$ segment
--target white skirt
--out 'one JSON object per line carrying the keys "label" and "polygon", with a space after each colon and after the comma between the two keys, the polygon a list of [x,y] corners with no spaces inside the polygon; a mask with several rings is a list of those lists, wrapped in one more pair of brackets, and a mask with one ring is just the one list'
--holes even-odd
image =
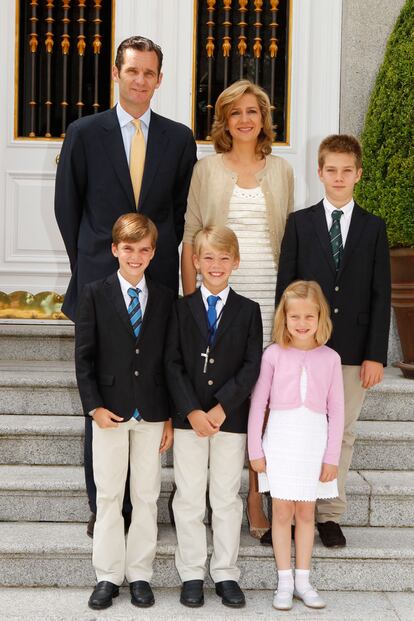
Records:
{"label": "white skirt", "polygon": [[266,461],[266,473],[259,474],[259,492],[270,491],[272,498],[294,501],[314,501],[319,498],[333,498],[338,496],[337,480],[323,483],[319,481],[323,458],[327,443],[327,431],[328,425],[326,416],[312,411],[302,406],[296,409],[283,411],[271,410],[262,443]]}

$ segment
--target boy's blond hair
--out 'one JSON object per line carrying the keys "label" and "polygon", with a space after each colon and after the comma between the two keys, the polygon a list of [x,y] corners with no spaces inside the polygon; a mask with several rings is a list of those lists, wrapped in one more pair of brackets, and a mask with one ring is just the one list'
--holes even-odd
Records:
{"label": "boy's blond hair", "polygon": [[215,105],[215,114],[211,134],[214,147],[217,153],[223,153],[231,151],[233,144],[233,140],[227,128],[227,124],[229,116],[235,102],[241,97],[246,94],[251,94],[256,98],[260,113],[263,126],[257,139],[256,154],[263,156],[270,154],[274,137],[271,114],[271,106],[269,98],[266,92],[259,86],[247,80],[239,80],[232,84],[221,93],[218,98]]}
{"label": "boy's blond hair", "polygon": [[318,151],[318,165],[319,169],[322,169],[324,165],[326,156],[329,153],[348,153],[354,155],[356,167],[358,170],[362,168],[362,148],[357,138],[353,135],[341,134],[333,134],[335,135],[330,135],[321,142]]}
{"label": "boy's blond hair", "polygon": [[318,327],[315,336],[315,340],[318,346],[323,345],[329,340],[332,332],[332,323],[330,317],[330,313],[329,306],[323,293],[321,288],[317,282],[311,281],[298,280],[292,283],[285,289],[275,314],[272,336],[272,341],[286,348],[290,344],[291,338],[286,326],[286,309],[290,299],[298,299],[309,300],[317,306],[319,312],[318,323]]}
{"label": "boy's blond hair", "polygon": [[113,244],[117,245],[122,242],[136,242],[148,237],[150,238],[152,247],[155,248],[158,236],[158,232],[154,223],[145,215],[138,213],[127,213],[118,218],[112,228],[112,240]]}
{"label": "boy's blond hair", "polygon": [[216,250],[228,253],[236,260],[240,260],[239,244],[236,234],[229,228],[225,226],[215,226],[211,225],[199,230],[194,239],[194,252],[197,257],[199,257],[203,246],[206,242]]}

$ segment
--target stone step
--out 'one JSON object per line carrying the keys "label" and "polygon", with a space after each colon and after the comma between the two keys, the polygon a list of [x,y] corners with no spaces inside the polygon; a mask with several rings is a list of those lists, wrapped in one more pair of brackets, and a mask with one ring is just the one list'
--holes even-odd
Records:
{"label": "stone step", "polygon": [[37,361],[73,361],[74,355],[74,327],[71,321],[36,322],[22,323],[12,321],[5,323],[0,323],[1,360]]}
{"label": "stone step", "polygon": [[[300,602],[295,600],[291,611],[277,611],[272,608],[272,593],[268,590],[245,590],[246,607],[242,609],[233,609],[224,607],[212,588],[205,589],[205,605],[197,610],[186,608],[179,603],[179,588],[154,588],[155,604],[152,608],[139,610],[131,605],[128,587],[123,587],[111,608],[96,614],[96,618],[114,621],[164,621],[168,619],[172,621],[251,621],[260,619],[278,621],[303,621],[315,619],[326,621],[411,621],[414,604],[414,593],[370,592],[346,592],[324,591],[320,593],[327,605],[325,609],[316,611],[307,608]],[[91,621],[95,614],[86,605],[91,592],[91,588],[3,588],[0,597],[0,607],[2,611],[2,618],[11,621]]]}
{"label": "stone step", "polygon": [[[0,521],[88,522],[89,514],[85,489],[83,468],[79,466],[25,466],[3,465],[0,469]],[[348,508],[343,520],[344,525],[361,526],[369,525],[378,526],[414,526],[414,472],[359,472],[351,471],[347,480]],[[174,487],[174,473],[172,468],[163,468],[161,492],[158,504],[158,523],[171,523],[171,505]],[[248,487],[248,473],[245,469],[242,480],[241,495],[245,505]],[[244,525],[247,518],[244,511]]]}
{"label": "stone step", "polygon": [[387,367],[384,373],[384,379],[380,384],[367,391],[366,397],[359,420],[414,421],[414,380],[403,377],[399,368]]}
{"label": "stone step", "polygon": [[[84,419],[79,416],[60,416],[0,415],[0,464],[79,465],[83,460],[83,441]],[[414,470],[414,422],[360,421],[356,425],[357,437],[352,465],[353,470]],[[172,455],[170,450],[163,458],[163,465],[172,465]]]}
{"label": "stone step", "polygon": [[73,361],[2,361],[0,363],[0,414],[27,415],[54,415],[83,416],[76,380]]}
{"label": "stone step", "polygon": [[[72,415],[83,415],[77,388],[73,361],[69,360],[64,361],[46,360],[38,361],[28,360],[22,361],[8,360],[1,356],[0,367],[0,414]],[[414,381],[404,378],[398,368],[386,368],[383,383],[368,391],[361,415],[360,420],[409,421],[414,421]]]}
{"label": "stone step", "polygon": [[[347,547],[338,549],[325,549],[316,537],[313,560],[313,582],[317,588],[332,591],[414,591],[414,528],[345,527],[344,532],[348,542]],[[95,581],[91,561],[92,541],[87,537],[83,524],[30,523],[3,522],[0,543],[0,585],[7,587],[49,586],[90,587]],[[241,570],[241,586],[250,589],[273,589],[276,581],[275,563],[272,548],[262,546],[243,529],[238,564]],[[180,583],[174,564],[176,537],[172,526],[159,527],[159,539],[154,567],[153,587],[177,587]],[[211,536],[208,528],[209,554],[211,551]]]}

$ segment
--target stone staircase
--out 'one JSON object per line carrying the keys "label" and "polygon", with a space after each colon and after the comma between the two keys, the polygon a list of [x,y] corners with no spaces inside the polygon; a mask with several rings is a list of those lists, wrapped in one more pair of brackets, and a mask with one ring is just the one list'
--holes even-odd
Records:
{"label": "stone staircase", "polygon": [[[91,587],[95,581],[91,561],[91,541],[86,535],[85,526],[89,513],[86,500],[82,465],[83,441],[83,418],[76,386],[73,362],[73,326],[63,324],[43,325],[0,323],[0,522],[0,586],[5,587]],[[348,545],[345,549],[327,550],[316,539],[313,566],[314,583],[320,589],[346,591],[414,591],[414,382],[403,378],[397,370],[389,368],[383,383],[368,394],[359,424],[352,471],[348,481],[349,507],[344,522]],[[175,535],[171,522],[170,506],[173,490],[171,454],[163,459],[162,491],[159,501],[159,540],[153,584],[157,587],[176,587],[180,582],[174,566]],[[249,536],[245,523],[240,551],[241,585],[251,589],[273,589],[276,581],[272,550],[262,546]],[[247,470],[243,478],[242,493],[244,500],[247,492]]]}

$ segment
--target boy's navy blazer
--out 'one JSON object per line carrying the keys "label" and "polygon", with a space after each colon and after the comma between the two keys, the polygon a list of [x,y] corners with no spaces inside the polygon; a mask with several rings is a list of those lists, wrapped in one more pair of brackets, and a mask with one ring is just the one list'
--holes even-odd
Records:
{"label": "boy's navy blazer", "polygon": [[129,318],[118,277],[116,273],[104,279],[85,285],[79,300],[75,328],[75,357],[77,382],[85,415],[101,405],[128,421],[136,407],[144,420],[154,422],[167,420],[172,414],[165,379],[163,361],[165,337],[174,296],[171,290],[146,278],[148,290],[148,299],[139,336],[135,337]]}
{"label": "boy's navy blazer", "polygon": [[328,345],[339,353],[343,364],[359,365],[365,360],[379,361],[386,365],[390,314],[391,291],[389,251],[385,224],[382,219],[364,210],[355,203],[339,272],[335,270],[323,201],[313,206],[296,212],[289,216],[281,248],[276,294],[276,303],[278,303],[284,290],[292,281],[300,279],[318,281],[330,305],[333,324],[333,333]]}
{"label": "boy's navy blazer", "polygon": [[174,405],[173,423],[175,428],[192,429],[186,417],[192,411],[198,409],[206,411],[220,402],[226,414],[226,419],[221,427],[222,431],[241,433],[246,433],[249,408],[249,397],[259,374],[263,343],[262,322],[259,304],[239,295],[231,289],[220,319],[214,341],[208,357],[207,372],[203,374],[204,358],[200,355],[206,351],[208,339],[207,315],[200,290],[176,301],[173,307],[167,338],[165,362],[167,381]]}

